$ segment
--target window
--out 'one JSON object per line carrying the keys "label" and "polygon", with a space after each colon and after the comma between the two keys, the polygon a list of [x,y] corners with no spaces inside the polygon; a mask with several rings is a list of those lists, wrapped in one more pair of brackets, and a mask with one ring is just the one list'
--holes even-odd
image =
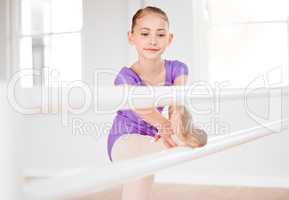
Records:
{"label": "window", "polygon": [[262,86],[262,82],[259,86],[256,81],[259,77],[264,77],[266,85],[271,87],[278,86],[288,86],[289,82],[288,77],[289,73],[288,56],[289,18],[289,1],[287,0],[231,0],[207,0],[207,7],[209,19],[208,26],[208,78],[211,83],[229,81],[228,87],[233,88],[256,87]]}
{"label": "window", "polygon": [[55,80],[60,81],[68,81],[81,80],[81,41],[82,19],[82,0],[20,0],[20,30],[18,31],[19,55],[19,59],[18,61],[20,69],[32,69],[35,75],[22,78],[21,85],[25,87],[31,87],[37,85],[48,85],[51,77]]}

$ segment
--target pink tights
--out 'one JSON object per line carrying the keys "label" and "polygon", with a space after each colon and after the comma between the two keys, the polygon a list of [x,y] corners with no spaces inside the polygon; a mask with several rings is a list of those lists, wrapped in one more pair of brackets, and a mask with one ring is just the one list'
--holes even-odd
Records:
{"label": "pink tights", "polygon": [[[161,151],[165,149],[165,147],[160,140],[157,142],[151,142],[153,138],[149,136],[145,136],[138,134],[132,134],[124,136],[117,140],[113,147],[112,152],[112,157],[114,162],[133,158],[141,156],[147,154],[149,154]],[[139,179],[124,183],[122,186],[122,196],[121,200],[150,200],[152,192],[151,191],[154,180],[154,175],[152,174]]]}

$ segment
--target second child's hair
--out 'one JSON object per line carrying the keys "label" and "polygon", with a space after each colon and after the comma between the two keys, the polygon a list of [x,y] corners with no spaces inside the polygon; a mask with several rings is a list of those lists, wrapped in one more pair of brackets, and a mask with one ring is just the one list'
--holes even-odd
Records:
{"label": "second child's hair", "polygon": [[131,32],[135,31],[134,30],[134,28],[136,24],[137,19],[138,19],[142,17],[146,14],[150,13],[159,14],[169,25],[169,20],[167,15],[164,11],[157,7],[149,6],[147,6],[147,7],[140,9],[135,13],[132,19]]}

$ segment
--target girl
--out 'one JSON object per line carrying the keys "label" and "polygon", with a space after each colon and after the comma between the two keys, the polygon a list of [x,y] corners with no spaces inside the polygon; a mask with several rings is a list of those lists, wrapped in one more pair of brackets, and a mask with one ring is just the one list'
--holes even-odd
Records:
{"label": "girl", "polygon": [[[177,146],[176,141],[179,138],[179,144],[194,146],[195,147],[205,145],[198,137],[192,137],[187,133],[191,132],[185,124],[189,119],[185,108],[181,106],[169,106],[169,120],[162,116],[163,107],[128,110],[118,110],[108,137],[108,144],[107,148],[109,157],[111,161],[117,161],[131,158]],[[128,34],[128,42],[135,47],[138,55],[138,59],[132,66],[128,67],[124,66],[118,74],[114,82],[115,85],[127,84],[144,86],[145,85],[161,86],[182,85],[186,84],[188,73],[188,67],[183,63],[179,61],[162,59],[161,57],[166,48],[172,43],[173,36],[169,31],[169,21],[165,12],[158,8],[149,6],[139,10],[135,14],[132,19],[132,24],[130,32]],[[141,179],[129,182],[123,185],[122,190],[122,200],[149,200],[154,176],[150,175]],[[179,135],[181,132],[183,137],[172,138],[173,133]],[[199,133],[195,128],[195,133]],[[153,138],[155,142],[151,142]]]}

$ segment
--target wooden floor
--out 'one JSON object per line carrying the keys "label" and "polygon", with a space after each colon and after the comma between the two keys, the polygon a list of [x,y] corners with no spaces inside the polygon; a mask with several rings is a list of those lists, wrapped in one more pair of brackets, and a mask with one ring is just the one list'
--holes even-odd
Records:
{"label": "wooden floor", "polygon": [[[153,188],[152,200],[289,200],[289,189],[273,188],[233,187],[217,186],[183,185],[185,184],[164,184],[154,183]],[[77,200],[120,200],[121,188],[122,187],[118,186],[104,191],[81,198],[77,198]],[[72,200],[76,200],[75,198]]]}

